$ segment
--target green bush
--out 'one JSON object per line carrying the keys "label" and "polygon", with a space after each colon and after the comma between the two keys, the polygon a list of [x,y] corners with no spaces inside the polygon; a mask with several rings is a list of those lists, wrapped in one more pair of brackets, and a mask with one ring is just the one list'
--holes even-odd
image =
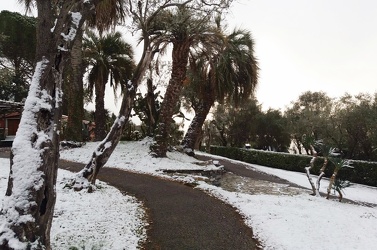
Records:
{"label": "green bush", "polygon": [[[227,147],[215,146],[211,146],[210,151],[211,154],[217,155],[249,163],[296,172],[305,172],[305,167],[309,166],[312,157],[307,155],[301,155],[275,152],[259,150]],[[340,179],[347,180],[351,182],[356,183],[373,186],[377,187],[377,162],[355,161],[351,161],[353,168],[345,168],[338,172],[338,178]],[[324,160],[322,157],[317,157],[314,166],[311,170],[312,174],[318,175],[319,171],[323,164]],[[334,170],[334,166],[329,160],[325,173],[325,177],[331,177]]]}

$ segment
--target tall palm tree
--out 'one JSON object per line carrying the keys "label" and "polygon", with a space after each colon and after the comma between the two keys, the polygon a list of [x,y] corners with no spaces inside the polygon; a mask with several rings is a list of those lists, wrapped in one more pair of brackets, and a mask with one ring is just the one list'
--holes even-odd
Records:
{"label": "tall palm tree", "polygon": [[187,68],[190,49],[196,47],[196,48],[205,47],[205,44],[216,40],[215,37],[216,30],[211,21],[211,15],[195,12],[183,6],[178,8],[173,12],[166,12],[165,19],[165,29],[166,33],[155,42],[162,43],[170,43],[173,45],[172,54],[172,68],[171,75],[161,107],[157,129],[155,136],[155,142],[151,148],[155,157],[165,157],[167,150],[167,140],[171,124],[175,106],[179,99],[183,86],[184,81],[186,78]]}
{"label": "tall palm tree", "polygon": [[232,101],[237,107],[242,99],[249,98],[253,92],[257,84],[258,78],[258,64],[254,54],[254,43],[249,31],[237,29],[228,35],[223,37],[211,50],[207,50],[200,54],[191,54],[189,73],[190,83],[187,88],[186,93],[190,93],[189,98],[195,111],[195,115],[188,129],[182,142],[183,147],[185,148],[187,153],[192,154],[197,144],[201,129],[208,114],[215,101],[222,102],[225,100]]}
{"label": "tall palm tree", "polygon": [[105,124],[105,109],[104,105],[105,89],[107,82],[109,81],[111,87],[113,87],[115,94],[118,86],[122,87],[126,85],[127,81],[131,76],[134,69],[133,54],[131,46],[122,40],[121,34],[118,32],[110,33],[104,36],[97,36],[93,31],[88,31],[83,43],[84,57],[88,62],[89,69],[88,82],[88,87],[89,93],[93,93],[93,88],[95,92],[95,121],[96,125],[95,132],[95,137],[97,141],[104,139],[106,135]]}
{"label": "tall palm tree", "polygon": [[[71,56],[69,71],[69,81],[65,81],[65,88],[67,92],[66,97],[68,101],[68,119],[66,135],[66,140],[83,141],[82,130],[82,120],[84,115],[83,86],[83,75],[85,66],[83,64],[82,46],[83,30],[79,29],[76,34],[77,38],[72,47],[70,52]],[[126,7],[127,1],[121,0],[102,0],[96,7],[94,12],[90,15],[86,23],[90,28],[96,28],[101,35],[105,31],[115,27],[116,25],[125,21],[126,15]]]}

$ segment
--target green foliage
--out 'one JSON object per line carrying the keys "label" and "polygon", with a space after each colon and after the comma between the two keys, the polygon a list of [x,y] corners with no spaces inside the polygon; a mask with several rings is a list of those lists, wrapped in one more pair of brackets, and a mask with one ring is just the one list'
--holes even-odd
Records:
{"label": "green foliage", "polygon": [[125,125],[125,129],[124,129],[122,134],[121,141],[137,141],[145,137],[145,136],[140,130],[140,126],[135,125],[131,120]]}
{"label": "green foliage", "polygon": [[[290,142],[290,135],[287,129],[287,121],[280,111],[271,109],[265,112],[261,110],[260,106],[255,99],[250,99],[252,100],[245,101],[237,108],[230,105],[218,105],[213,114],[213,119],[211,122],[217,130],[217,133],[211,135],[212,139],[211,145],[218,144],[225,146],[229,145],[233,147],[243,147],[247,143],[251,144],[252,148],[270,150],[282,152],[287,152]],[[206,130],[207,136],[209,136],[207,131]]]}
{"label": "green foliage", "polygon": [[377,161],[377,98],[368,94],[361,94],[354,96],[346,94],[338,99],[332,99],[322,92],[306,92],[299,97],[285,113],[288,120],[291,137],[292,141],[297,148],[299,153],[304,153],[311,154],[310,149],[311,144],[304,141],[305,136],[309,136],[315,141],[321,139],[327,144],[337,148],[344,153],[344,157],[348,159],[360,160]]}
{"label": "green foliage", "polygon": [[3,100],[20,102],[25,98],[26,98],[28,92],[28,88],[24,83],[19,81],[14,75],[14,71],[6,68],[2,68],[1,70],[0,68],[0,99]]}
{"label": "green foliage", "polygon": [[135,67],[133,59],[133,51],[131,45],[130,45],[123,41],[121,33],[117,32],[111,33],[105,36],[99,36],[91,31],[87,31],[83,41],[84,58],[89,70],[88,81],[89,83],[88,88],[90,93],[91,93],[98,80],[104,86],[109,82],[111,87],[113,87],[115,95],[119,85],[122,89],[126,86],[127,82],[131,77]]}
{"label": "green foliage", "polygon": [[290,135],[287,129],[287,122],[286,118],[282,116],[281,112],[278,110],[269,109],[268,111],[262,112],[256,116],[255,122],[256,126],[255,136],[253,140],[256,144],[254,148],[259,149],[276,151],[281,152],[288,152],[288,148],[290,144]]}
{"label": "green foliage", "polygon": [[27,96],[28,88],[28,81],[31,77],[33,69],[36,45],[36,18],[24,16],[16,12],[2,11],[0,14],[0,91],[0,99],[20,102]]}
{"label": "green foliage", "polygon": [[142,130],[145,137],[147,135],[151,137],[154,133],[159,115],[161,104],[162,95],[160,95],[160,91],[156,91],[156,86],[152,86],[152,79],[147,79],[147,83],[148,91],[144,96],[142,93],[137,93],[135,100],[135,103],[133,109],[135,113],[142,122]]}
{"label": "green foliage", "polygon": [[[304,172],[306,166],[308,166],[312,157],[308,155],[304,155],[281,153],[258,150],[251,150],[239,148],[211,146],[209,153],[222,156],[232,159],[243,161],[249,163],[275,168],[298,172]],[[377,187],[377,162],[353,161],[346,160],[339,158],[334,159],[335,163],[344,167],[338,174],[338,178],[342,180],[347,180],[351,182],[356,183],[373,186]],[[319,170],[323,164],[324,158],[318,157],[312,170],[311,168],[311,173],[317,175],[319,174]],[[334,162],[330,161],[329,162],[325,172],[325,176],[330,177],[334,171],[335,167]],[[352,163],[352,167],[345,167],[351,165]]]}
{"label": "green foliage", "polygon": [[340,192],[344,192],[343,190],[348,187],[352,186],[352,183],[351,182],[347,180],[343,180],[339,178],[336,178],[334,184],[332,188],[336,191]]}
{"label": "green foliage", "polygon": [[10,12],[5,10],[0,13],[0,33],[2,38],[0,41],[0,46],[1,56],[6,58],[12,65],[15,69],[15,75],[26,76],[31,74],[34,63],[36,46],[36,18],[24,16],[16,12]]}
{"label": "green foliage", "polygon": [[83,54],[85,63],[88,69],[88,88],[87,92],[91,97],[94,90],[96,95],[95,102],[95,110],[96,114],[95,119],[96,126],[95,131],[96,140],[99,141],[104,139],[107,133],[104,112],[105,89],[108,82],[114,91],[114,96],[117,97],[117,90],[120,85],[123,92],[127,92],[127,81],[131,78],[134,68],[133,53],[132,46],[123,41],[121,33],[117,32],[110,33],[105,36],[98,35],[91,31],[87,31],[83,43]]}
{"label": "green foliage", "polygon": [[309,140],[315,141],[325,137],[323,135],[324,121],[330,117],[332,105],[332,100],[323,92],[314,92],[308,91],[299,96],[298,100],[292,103],[292,107],[288,108],[285,114],[287,118],[289,126],[289,132],[291,135],[293,142],[299,150],[299,153],[302,153],[302,145],[308,155],[311,150],[310,145],[312,145]]}

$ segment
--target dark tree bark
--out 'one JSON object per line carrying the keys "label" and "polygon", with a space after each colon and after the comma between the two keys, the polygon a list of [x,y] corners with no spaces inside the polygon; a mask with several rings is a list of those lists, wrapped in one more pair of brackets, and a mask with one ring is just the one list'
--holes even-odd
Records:
{"label": "dark tree bark", "polygon": [[213,98],[210,96],[206,96],[206,98],[203,98],[198,106],[195,110],[195,115],[186,133],[182,142],[182,145],[186,153],[190,155],[194,155],[194,151],[199,143],[200,137],[202,133],[202,127],[211,108],[214,103]]}
{"label": "dark tree bark", "polygon": [[95,101],[95,126],[96,124],[95,131],[95,140],[98,141],[102,141],[106,136],[106,116],[104,99],[105,95],[105,86],[101,80],[100,80],[96,82],[95,89],[95,96],[96,94]]}
{"label": "dark tree bark", "polygon": [[169,82],[163,102],[161,107],[157,129],[155,136],[155,144],[151,148],[155,157],[166,157],[167,148],[168,148],[167,138],[170,131],[170,127],[172,122],[172,117],[174,113],[174,109],[176,105],[179,100],[179,97],[183,87],[183,82],[186,77],[188,58],[190,46],[190,42],[186,41],[181,42],[177,42],[173,43],[172,60],[172,69],[171,78]]}
{"label": "dark tree bark", "polygon": [[153,83],[151,79],[147,79],[147,97],[146,95],[147,107],[148,126],[148,130],[147,132],[148,136],[151,136],[153,134],[156,124],[156,122],[158,118],[158,113],[156,109],[155,97],[154,94],[153,87]]}
{"label": "dark tree bark", "polygon": [[[58,165],[59,151],[58,135],[60,127],[61,111],[61,101],[62,93],[61,88],[63,68],[75,37],[75,31],[81,28],[89,12],[99,0],[87,1],[79,1],[75,0],[65,1],[63,5],[52,6],[53,1],[36,0],[36,5],[38,10],[36,66],[17,134],[13,144],[8,185],[1,212],[4,216],[5,222],[0,232],[0,249],[50,249],[50,231],[56,198],[55,188]],[[58,8],[59,15],[55,20],[55,12]]]}
{"label": "dark tree bark", "polygon": [[68,117],[66,133],[65,134],[66,140],[81,142],[83,141],[82,125],[82,121],[84,116],[84,108],[83,97],[84,93],[83,88],[83,73],[82,50],[82,39],[83,31],[78,29],[77,34],[77,38],[74,43],[70,55],[70,60],[71,64],[72,76],[71,81],[69,81],[68,92],[66,94],[68,98]]}

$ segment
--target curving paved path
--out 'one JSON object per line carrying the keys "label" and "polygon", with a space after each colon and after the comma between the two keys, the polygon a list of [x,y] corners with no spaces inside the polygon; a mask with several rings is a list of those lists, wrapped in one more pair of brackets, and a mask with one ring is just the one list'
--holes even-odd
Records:
{"label": "curving paved path", "polygon": [[[198,190],[182,184],[143,174],[138,174],[112,168],[103,168],[98,175],[99,179],[106,182],[122,191],[134,196],[144,202],[150,223],[150,227],[147,232],[148,240],[143,249],[189,250],[187,249],[208,250],[230,250],[232,249],[243,250],[259,249],[257,240],[253,238],[252,230],[245,225],[241,216],[229,205]],[[62,160],[59,167],[72,171],[77,171],[82,169],[83,165]]]}
{"label": "curving paved path", "polygon": [[[252,230],[244,224],[242,217],[237,213],[233,207],[215,198],[208,195],[201,191],[177,182],[170,181],[144,174],[138,174],[112,168],[103,168],[98,175],[98,179],[106,182],[122,191],[134,196],[144,202],[146,209],[150,225],[147,231],[148,239],[142,249],[153,250],[243,250],[261,249],[258,242],[253,236]],[[60,160],[60,168],[75,172],[82,169],[83,164],[76,163]],[[9,157],[6,153],[0,151],[0,157]]]}

